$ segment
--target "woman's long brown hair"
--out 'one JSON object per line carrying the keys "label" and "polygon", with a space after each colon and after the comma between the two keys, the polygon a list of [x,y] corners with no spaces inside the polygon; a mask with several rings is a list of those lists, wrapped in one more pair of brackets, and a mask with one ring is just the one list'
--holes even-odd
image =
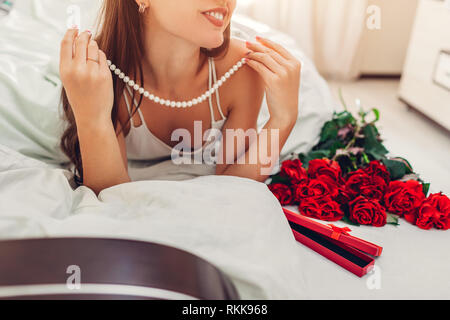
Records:
{"label": "woman's long brown hair", "polygon": [[[122,71],[133,79],[140,79],[141,86],[144,87],[142,64],[141,63],[145,53],[142,48],[143,38],[143,21],[141,16],[138,11],[138,7],[134,0],[104,0],[100,15],[99,23],[100,31],[96,39],[100,49],[105,52],[107,58],[115,63]],[[82,160],[76,122],[64,88],[62,92],[63,121],[67,121],[68,125],[62,136],[60,145],[63,152],[67,155],[74,167],[74,180],[78,186],[83,184],[83,173]],[[117,128],[119,102],[122,96],[125,86],[124,82],[113,76],[114,102],[111,117],[114,128]],[[207,57],[217,57],[225,55],[228,49],[230,41],[230,27],[229,25],[224,34],[225,38],[224,44],[218,48],[210,50],[202,47],[201,52]],[[142,94],[138,102],[138,106],[126,124],[122,124],[122,128],[125,128],[132,116],[136,113],[142,102]]]}

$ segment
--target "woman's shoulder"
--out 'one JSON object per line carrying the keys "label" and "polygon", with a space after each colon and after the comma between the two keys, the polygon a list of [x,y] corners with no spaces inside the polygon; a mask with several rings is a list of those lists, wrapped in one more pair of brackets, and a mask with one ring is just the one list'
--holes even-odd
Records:
{"label": "woman's shoulder", "polygon": [[[246,56],[246,53],[250,51],[246,46],[246,42],[235,38],[231,38],[229,46],[226,54],[216,60],[216,64],[218,68],[222,71],[227,71],[239,61]],[[257,78],[258,74],[250,68],[246,66],[246,67],[242,68],[243,72],[237,72],[236,74],[243,74],[248,77],[252,77]]]}
{"label": "woman's shoulder", "polygon": [[[244,65],[241,69],[232,76],[232,81],[229,81],[229,85],[237,88],[240,100],[255,101],[262,100],[264,92],[264,87],[261,76],[257,72],[247,65]],[[246,46],[246,42],[235,38],[231,38],[229,47],[227,53],[221,58],[216,60],[217,70],[220,76],[225,73],[239,61],[246,56],[246,53],[250,51]]]}

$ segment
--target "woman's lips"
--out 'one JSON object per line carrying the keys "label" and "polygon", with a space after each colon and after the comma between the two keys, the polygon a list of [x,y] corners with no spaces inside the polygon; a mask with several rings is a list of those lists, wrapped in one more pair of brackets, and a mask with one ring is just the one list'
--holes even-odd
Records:
{"label": "woman's lips", "polygon": [[222,27],[223,26],[225,22],[224,22],[228,12],[229,11],[225,8],[217,8],[202,13],[212,24],[218,27]]}

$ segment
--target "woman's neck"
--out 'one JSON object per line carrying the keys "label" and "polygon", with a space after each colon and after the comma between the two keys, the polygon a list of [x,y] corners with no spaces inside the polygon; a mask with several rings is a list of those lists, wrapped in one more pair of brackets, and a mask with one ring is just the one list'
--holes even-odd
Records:
{"label": "woman's neck", "polygon": [[[176,88],[183,87],[188,83],[192,83],[193,79],[198,75],[206,61],[204,55],[202,55],[199,47],[166,31],[154,23],[146,22],[145,25],[144,37],[145,55],[143,63],[144,75],[150,75],[145,78],[146,84],[155,89],[170,95],[176,94]],[[155,19],[149,19],[150,21]]]}

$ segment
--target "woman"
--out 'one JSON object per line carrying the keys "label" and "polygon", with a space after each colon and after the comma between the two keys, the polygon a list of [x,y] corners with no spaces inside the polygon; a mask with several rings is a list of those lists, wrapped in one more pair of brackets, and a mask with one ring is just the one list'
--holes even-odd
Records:
{"label": "woman", "polygon": [[[188,142],[192,155],[209,147],[217,148],[218,139],[210,139],[208,127],[224,133],[219,148],[216,174],[238,176],[264,182],[268,175],[260,170],[269,164],[259,157],[255,160],[251,155],[258,151],[258,146],[265,146],[269,149],[280,149],[271,152],[269,166],[273,166],[295,123],[298,112],[298,96],[301,64],[283,47],[267,39],[244,43],[236,39],[230,39],[230,22],[237,0],[104,0],[101,16],[101,28],[95,41],[88,30],[80,33],[76,28],[68,30],[61,44],[60,72],[63,85],[63,106],[68,127],[62,138],[61,146],[74,165],[77,183],[87,185],[97,194],[105,188],[131,181],[128,172],[128,159],[169,159],[175,146],[172,135],[175,130],[182,128],[195,136],[199,121],[203,125],[201,135],[207,138]],[[255,129],[265,91],[271,118],[264,128],[270,131],[277,130],[279,136],[275,138],[262,134],[246,139],[244,144],[235,146],[234,138],[227,139],[226,132],[233,128],[235,133]]]}

